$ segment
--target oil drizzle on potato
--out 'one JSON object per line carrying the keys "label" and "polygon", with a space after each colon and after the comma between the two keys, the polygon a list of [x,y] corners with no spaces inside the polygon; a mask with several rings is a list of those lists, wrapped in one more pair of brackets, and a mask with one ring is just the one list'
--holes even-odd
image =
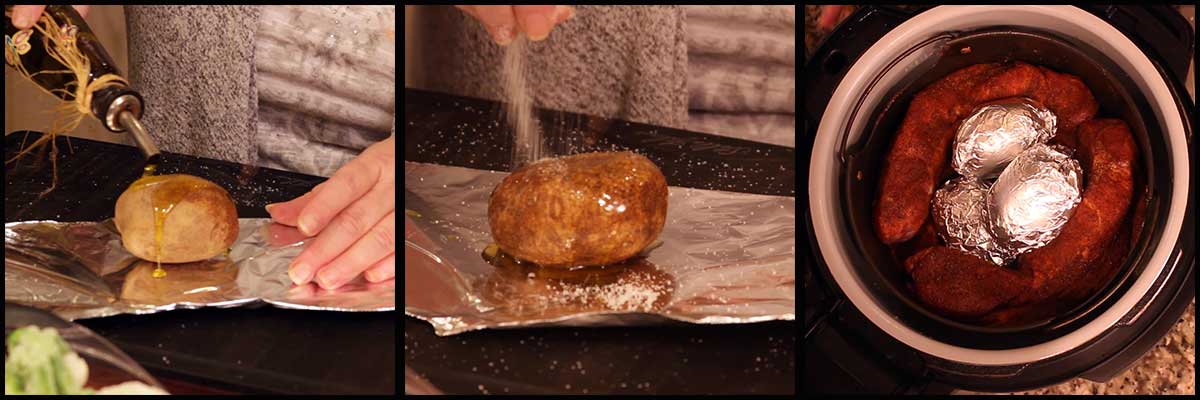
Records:
{"label": "oil drizzle on potato", "polygon": [[171,210],[191,192],[202,188],[203,184],[199,181],[186,182],[173,178],[177,175],[165,175],[159,176],[155,175],[157,165],[152,163],[145,166],[143,176],[131,184],[130,189],[141,187],[151,187],[151,206],[154,218],[154,231],[156,268],[152,273],[152,278],[164,278],[168,274],[162,267],[161,257],[162,251],[164,223]]}

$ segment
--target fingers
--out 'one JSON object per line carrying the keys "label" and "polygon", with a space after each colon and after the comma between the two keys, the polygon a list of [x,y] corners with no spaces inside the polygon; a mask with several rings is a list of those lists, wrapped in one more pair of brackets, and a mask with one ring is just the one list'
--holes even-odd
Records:
{"label": "fingers", "polygon": [[377,283],[394,278],[395,274],[395,254],[393,252],[369,268],[364,273],[364,277],[368,282]]}
{"label": "fingers", "polygon": [[372,228],[380,223],[382,218],[394,209],[395,194],[394,183],[385,183],[376,186],[362,198],[343,211],[294,259],[290,268],[294,282],[298,284],[306,283],[317,266],[323,266],[345,251],[355,242],[362,241]]}
{"label": "fingers", "polygon": [[[14,26],[19,29],[28,29],[32,27],[44,10],[46,6],[42,5],[22,5],[13,7],[12,21]],[[91,6],[85,5],[78,5],[73,6],[81,17],[86,17],[90,10]]]}
{"label": "fingers", "polygon": [[308,205],[317,192],[321,189],[323,184],[319,184],[307,193],[295,199],[284,202],[265,205],[266,210],[273,220],[278,223],[289,226],[297,226],[298,222],[299,216],[304,207]]}
{"label": "fingers", "polygon": [[555,9],[555,25],[562,23],[575,16],[575,12],[574,7],[568,6],[558,5]]}
{"label": "fingers", "polygon": [[395,244],[394,211],[390,212],[361,239],[356,242],[348,249],[318,271],[314,279],[318,285],[325,289],[333,289],[341,286],[370,267],[377,267],[379,262],[390,255],[394,258]]}
{"label": "fingers", "polygon": [[355,159],[339,170],[327,181],[321,184],[322,189],[316,192],[300,213],[297,223],[298,228],[306,235],[314,236],[321,232],[324,226],[346,207],[369,191],[375,184],[379,176],[379,171],[359,159]]}
{"label": "fingers", "polygon": [[536,6],[513,6],[513,12],[521,26],[523,32],[527,34],[530,40],[538,41],[543,40],[547,37],[557,18],[555,6],[541,5]]}
{"label": "fingers", "polygon": [[501,45],[506,45],[516,38],[517,32],[525,32],[529,39],[536,41],[545,40],[554,26],[567,20],[575,15],[574,8],[569,6],[537,5],[539,6],[455,6],[474,17],[482,23],[490,34],[495,42]]}
{"label": "fingers", "polygon": [[503,45],[507,45],[515,38],[517,30],[517,23],[513,14],[513,6],[455,6],[466,12],[482,23],[497,44]]}
{"label": "fingers", "polygon": [[45,7],[44,5],[20,5],[12,7],[12,21],[14,26],[19,29],[27,29],[32,28],[35,23],[42,13]]}
{"label": "fingers", "polygon": [[[289,278],[299,286],[317,279],[322,288],[336,288],[370,267],[389,253],[394,253],[395,234],[394,229],[395,199],[394,166],[395,138],[391,137],[368,147],[363,153],[339,169],[330,179],[314,188],[310,193],[288,202],[269,205],[268,210],[274,220],[283,224],[294,223],[305,236],[316,236],[294,260],[288,270]],[[391,249],[376,249],[382,240]],[[386,232],[378,232],[386,225]]]}
{"label": "fingers", "polygon": [[[275,222],[290,226],[299,226],[299,218],[304,210],[324,187],[328,186],[326,182],[319,184],[307,193],[295,199],[284,202],[268,204],[265,209]],[[371,146],[362,154],[368,156],[364,158],[360,156],[350,163],[356,164],[377,162],[381,164],[387,160],[394,160],[394,149],[395,141],[394,136]],[[387,165],[381,165],[382,168],[387,168]],[[311,235],[316,233],[305,231]]]}
{"label": "fingers", "polygon": [[302,232],[310,236],[316,236],[337,215],[376,186],[382,185],[390,187],[394,186],[394,137],[369,146],[364,152],[342,167],[328,180],[320,185],[320,190],[316,190],[312,198],[300,213],[297,225]]}

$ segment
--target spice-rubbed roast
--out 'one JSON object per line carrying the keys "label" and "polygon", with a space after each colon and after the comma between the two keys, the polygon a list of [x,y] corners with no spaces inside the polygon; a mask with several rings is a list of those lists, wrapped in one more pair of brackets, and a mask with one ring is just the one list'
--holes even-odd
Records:
{"label": "spice-rubbed roast", "polygon": [[1078,153],[1088,181],[1080,202],[1058,236],[1047,244],[1019,257],[1018,269],[1014,271],[991,264],[975,256],[939,245],[932,246],[908,258],[905,263],[913,278],[916,291],[923,302],[942,313],[960,317],[978,317],[1007,305],[1017,307],[1045,302],[1071,291],[1087,293],[1103,285],[1089,270],[1112,242],[1130,206],[1133,195],[1133,176],[1138,157],[1136,144],[1126,124],[1118,119],[1098,119],[1085,122],[1077,127]]}

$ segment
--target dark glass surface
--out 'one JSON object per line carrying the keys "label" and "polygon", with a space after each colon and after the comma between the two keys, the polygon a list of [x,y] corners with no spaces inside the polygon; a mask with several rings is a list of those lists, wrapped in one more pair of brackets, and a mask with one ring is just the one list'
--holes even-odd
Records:
{"label": "dark glass surface", "polygon": [[[176,310],[147,315],[125,315],[76,321],[106,337],[155,375],[204,384],[244,393],[374,394],[395,393],[395,320],[399,313],[356,313],[290,310],[266,306],[247,306],[223,309]],[[47,155],[33,154],[5,166],[5,222],[45,219],[64,221],[98,221],[112,217],[116,197],[142,174],[142,159],[137,148],[77,138],[58,137],[58,188],[42,197],[38,194],[50,186],[51,175]],[[227,162],[166,153],[158,170],[160,174],[186,173],[212,180],[231,192],[241,218],[267,217],[263,205],[295,198],[321,182],[324,178],[264,168],[255,168]],[[5,136],[5,160],[12,158],[25,143],[31,143],[42,134],[35,132],[18,132]]]}
{"label": "dark glass surface", "polygon": [[796,389],[795,321],[726,325],[701,325],[687,324],[660,326],[575,328],[571,327],[507,329],[475,331],[447,337],[437,337],[429,324],[415,318],[405,317],[405,365],[415,370],[445,394],[794,394]]}
{"label": "dark glass surface", "polygon": [[[652,160],[663,172],[669,185],[736,192],[789,196],[796,196],[795,149],[751,141],[561,111],[535,110],[551,154],[560,155],[597,151],[633,150]],[[403,133],[405,149],[405,160],[501,171],[511,171],[511,129],[506,124],[498,102],[405,88]]]}
{"label": "dark glass surface", "polygon": [[[446,394],[613,394],[795,394],[795,321],[784,321],[750,324],[706,325],[686,324],[628,327],[486,329],[447,337],[437,337],[427,322],[405,317],[405,364]],[[772,195],[795,196],[795,149],[786,147],[655,126],[558,111],[535,110],[552,154],[568,154],[604,150],[633,150],[650,158],[664,173],[669,185]],[[405,145],[405,160],[504,171],[511,170],[511,130],[503,121],[501,103],[405,88],[403,133]]]}

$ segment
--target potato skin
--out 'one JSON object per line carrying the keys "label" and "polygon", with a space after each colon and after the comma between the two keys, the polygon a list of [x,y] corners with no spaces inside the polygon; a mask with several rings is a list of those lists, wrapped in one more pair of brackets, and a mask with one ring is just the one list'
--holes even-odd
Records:
{"label": "potato skin", "polygon": [[137,181],[119,197],[116,203],[114,221],[122,237],[122,243],[126,250],[139,258],[150,261],[156,261],[155,225],[152,199],[156,190],[177,190],[179,200],[167,214],[163,222],[162,263],[180,263],[204,260],[219,255],[236,241],[239,227],[236,208],[229,194],[219,185],[198,177],[187,175],[163,175],[144,178],[151,181]]}
{"label": "potato skin", "polygon": [[648,158],[631,152],[595,152],[542,160],[518,169],[504,179],[490,195],[488,214],[493,238],[502,250],[518,258],[545,266],[606,265],[632,257],[651,244],[662,231],[666,219],[668,191],[665,176]]}

